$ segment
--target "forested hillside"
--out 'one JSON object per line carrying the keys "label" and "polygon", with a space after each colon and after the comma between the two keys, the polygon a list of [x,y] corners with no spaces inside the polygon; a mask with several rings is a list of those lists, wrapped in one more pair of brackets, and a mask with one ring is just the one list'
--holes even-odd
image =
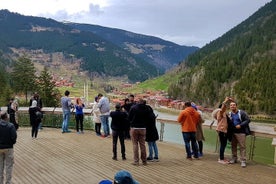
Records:
{"label": "forested hillside", "polygon": [[97,35],[128,51],[137,56],[149,62],[156,66],[161,73],[170,69],[178,65],[180,61],[186,58],[190,54],[195,52],[199,48],[191,46],[181,46],[171,42],[167,41],[161,39],[156,37],[143,35],[119,29],[105,27],[97,25],[82,24],[72,23],[66,23],[73,27],[80,30],[92,32]]}
{"label": "forested hillside", "polygon": [[[16,13],[12,13],[7,10],[0,10],[0,49],[5,57],[9,56],[16,57],[18,53],[13,51],[21,49],[27,54],[38,51],[38,50],[48,54],[55,53],[62,53],[67,60],[63,61],[68,63],[72,62],[72,58],[81,60],[81,66],[80,70],[86,71],[91,75],[94,73],[105,76],[127,76],[130,81],[142,81],[151,77],[157,76],[158,72],[155,66],[106,40],[96,35],[91,32],[81,31],[64,24],[51,19],[39,18],[41,17],[23,16]],[[51,58],[46,61],[49,62],[54,62]]]}
{"label": "forested hillside", "polygon": [[272,114],[276,112],[276,22],[276,1],[271,1],[246,20],[226,33],[222,36],[191,55],[179,65],[173,81],[169,86],[169,94],[173,97],[186,100],[189,99],[203,105],[215,106],[224,99],[225,96],[231,96],[236,99],[240,108],[247,110],[250,114],[262,113]]}

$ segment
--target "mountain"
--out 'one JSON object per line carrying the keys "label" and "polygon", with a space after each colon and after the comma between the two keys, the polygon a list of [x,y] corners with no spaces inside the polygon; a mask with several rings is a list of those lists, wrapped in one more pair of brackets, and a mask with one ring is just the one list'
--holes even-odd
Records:
{"label": "mountain", "polygon": [[77,29],[84,31],[89,31],[103,38],[141,58],[154,65],[162,72],[166,71],[178,65],[180,61],[184,59],[190,54],[194,52],[200,48],[197,47],[189,46],[181,46],[171,42],[167,41],[161,39],[156,37],[143,35],[119,29],[105,27],[97,25],[82,24],[72,23],[66,23]]}
{"label": "mountain", "polygon": [[272,1],[261,8],[247,19],[217,39],[213,41],[191,55],[176,68],[171,72],[167,74],[171,76],[172,81],[169,86],[169,95],[175,98],[194,101],[205,106],[218,106],[226,96],[231,96],[237,101],[239,108],[244,109],[249,113],[254,114],[261,113],[272,114],[276,114],[276,100],[275,96],[276,92],[276,1]]}
{"label": "mountain", "polygon": [[[48,19],[39,17],[27,16],[23,16],[17,13],[13,13],[6,10],[0,10],[0,50],[5,57],[14,58],[26,53],[34,62],[50,67],[54,67],[62,65],[74,66],[84,73],[91,77],[95,76],[126,76],[128,80],[133,82],[145,80],[163,73],[164,72],[155,66],[163,65],[163,60],[153,62],[145,59],[136,54],[134,54],[99,35],[95,34],[91,31],[78,29],[66,23],[58,22],[52,19]],[[186,57],[182,55],[183,50],[179,50],[178,58],[174,56],[174,60],[170,60],[167,66],[169,68]],[[161,57],[169,58],[169,54],[165,52]],[[149,54],[150,49],[146,52]],[[109,33],[113,34],[114,32]]]}

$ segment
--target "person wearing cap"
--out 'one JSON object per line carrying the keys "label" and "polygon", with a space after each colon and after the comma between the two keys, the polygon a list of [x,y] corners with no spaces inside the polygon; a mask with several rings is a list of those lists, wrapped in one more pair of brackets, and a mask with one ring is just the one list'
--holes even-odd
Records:
{"label": "person wearing cap", "polygon": [[125,170],[121,170],[117,172],[114,177],[114,184],[139,184],[139,182],[134,179],[133,178],[131,174],[129,174],[131,173]]}
{"label": "person wearing cap", "polygon": [[102,180],[98,183],[101,184],[139,184],[139,182],[134,179],[133,178],[129,171],[123,170],[121,170],[117,172],[114,176],[114,182],[111,181],[106,179],[104,180]]}
{"label": "person wearing cap", "polygon": [[95,125],[95,131],[97,136],[101,136],[101,127],[100,114],[101,114],[99,109],[98,107],[98,103],[99,99],[97,95],[95,98],[95,99],[92,109],[93,117],[93,121]]}
{"label": "person wearing cap", "polygon": [[205,138],[203,132],[202,124],[204,123],[202,112],[197,108],[196,104],[192,102],[191,104],[194,109],[198,112],[200,116],[199,121],[196,128],[197,129],[196,132],[196,140],[198,145],[199,153],[198,151],[198,156],[201,157],[203,156],[203,141],[205,141]]}
{"label": "person wearing cap", "polygon": [[[16,142],[17,136],[16,130],[13,124],[9,122],[7,122],[8,118],[8,116],[7,112],[1,110],[0,114],[1,118],[0,123],[0,183],[3,183],[10,184],[12,179],[12,173],[14,161],[14,153],[13,146]],[[4,182],[4,171],[5,169],[6,177],[5,175],[6,182]]]}
{"label": "person wearing cap", "polygon": [[115,111],[111,111],[110,114],[111,119],[112,117],[111,125],[112,133],[113,151],[113,155],[112,159],[115,160],[117,160],[117,145],[118,137],[120,142],[121,147],[121,151],[122,159],[125,160],[126,160],[125,150],[124,135],[125,130],[128,128],[128,117],[127,113],[121,110],[121,105],[120,103],[116,103],[115,107]]}

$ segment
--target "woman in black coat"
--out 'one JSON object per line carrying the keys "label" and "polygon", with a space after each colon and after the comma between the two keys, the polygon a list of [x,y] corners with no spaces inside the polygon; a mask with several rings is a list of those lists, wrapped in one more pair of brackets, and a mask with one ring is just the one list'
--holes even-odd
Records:
{"label": "woman in black coat", "polygon": [[38,101],[34,100],[33,99],[32,104],[29,109],[30,121],[30,123],[32,127],[31,134],[32,138],[37,138],[39,124],[41,123],[42,115],[41,111],[40,113],[40,109],[41,108],[37,107],[37,102]]}
{"label": "woman in black coat", "polygon": [[[147,158],[147,161],[159,161],[158,152],[158,148],[156,142],[159,138],[158,132],[156,126],[156,117],[154,113],[152,108],[148,105],[147,106],[150,113],[150,121],[147,122],[146,129],[146,142],[148,143],[149,155]],[[154,153],[154,158],[153,155],[153,151]]]}

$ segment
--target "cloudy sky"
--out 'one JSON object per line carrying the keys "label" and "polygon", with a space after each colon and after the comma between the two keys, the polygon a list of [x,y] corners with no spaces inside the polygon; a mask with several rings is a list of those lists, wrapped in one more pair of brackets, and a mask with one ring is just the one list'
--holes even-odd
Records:
{"label": "cloudy sky", "polygon": [[196,46],[201,47],[220,36],[247,18],[255,12],[261,7],[272,0],[76,0],[0,0],[0,9],[5,9],[25,15],[29,15],[50,18],[60,21],[68,21],[82,23],[95,24],[108,27],[118,28],[137,33],[159,37],[166,40],[174,42],[181,45]]}

